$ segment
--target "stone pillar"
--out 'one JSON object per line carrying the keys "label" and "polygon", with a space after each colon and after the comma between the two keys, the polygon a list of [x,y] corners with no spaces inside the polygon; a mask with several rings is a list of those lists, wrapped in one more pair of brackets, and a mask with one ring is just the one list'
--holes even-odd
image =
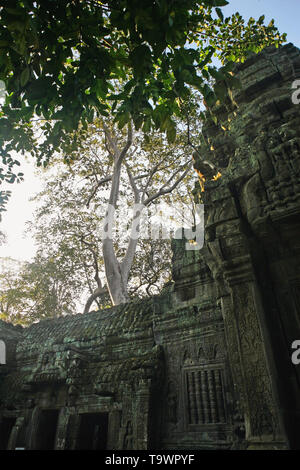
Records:
{"label": "stone pillar", "polygon": [[248,448],[285,448],[288,444],[282,434],[282,425],[276,394],[276,389],[272,383],[272,377],[267,358],[266,347],[268,340],[261,322],[262,318],[260,314],[262,310],[261,300],[254,273],[249,258],[245,257],[243,261],[239,260],[238,265],[225,272],[225,276],[231,295],[222,299],[222,307],[224,314],[224,320],[228,351],[232,373],[244,415]]}
{"label": "stone pillar", "polygon": [[37,447],[36,439],[37,435],[37,431],[40,417],[40,409],[39,407],[35,407],[32,412],[31,419],[28,426],[26,448],[31,450],[35,450]]}
{"label": "stone pillar", "polygon": [[[18,441],[20,434],[24,429],[25,419],[24,417],[18,417],[14,426],[12,429],[8,443],[8,450],[15,450],[16,447],[18,447]],[[23,441],[22,443],[22,447],[24,445]]]}
{"label": "stone pillar", "polygon": [[57,428],[55,446],[55,450],[65,450],[67,432],[69,419],[68,409],[65,407],[61,408],[61,409],[59,414]]}
{"label": "stone pillar", "polygon": [[113,410],[109,412],[108,425],[107,449],[108,450],[118,450],[119,446],[119,436],[121,428],[121,411],[119,410]]}
{"label": "stone pillar", "polygon": [[138,388],[136,394],[136,407],[137,411],[136,416],[136,450],[147,450],[149,447],[149,438],[150,440],[149,431],[149,413],[150,395],[150,391],[151,379],[141,379],[138,383]]}
{"label": "stone pillar", "polygon": [[[271,368],[272,357],[269,348],[269,335],[264,323],[264,310],[253,264],[252,254],[253,250],[251,236],[245,233],[245,227],[241,219],[236,218],[232,220],[221,223],[216,231],[216,237],[208,241],[205,254],[215,278],[217,290],[221,304],[225,330],[227,349],[236,395],[239,399],[240,409],[244,417],[245,423],[247,444],[249,449],[266,448],[288,448],[287,440],[285,436],[279,402],[276,390],[276,380],[274,380],[274,372]],[[235,203],[233,198],[227,198],[227,203],[221,202],[228,208]],[[208,257],[213,255],[213,263]]]}

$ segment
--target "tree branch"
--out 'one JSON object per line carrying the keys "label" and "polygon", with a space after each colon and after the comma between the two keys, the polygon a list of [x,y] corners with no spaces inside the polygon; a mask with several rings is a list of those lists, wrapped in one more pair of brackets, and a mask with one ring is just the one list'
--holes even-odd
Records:
{"label": "tree branch", "polygon": [[103,294],[108,292],[107,288],[106,287],[100,288],[98,287],[91,295],[88,299],[85,306],[83,314],[89,313],[90,309],[91,306],[94,301]]}
{"label": "tree branch", "polygon": [[119,150],[112,136],[111,132],[104,122],[104,120],[102,123],[104,131],[106,142],[106,147],[108,151],[114,158],[115,159],[119,152]]}
{"label": "tree branch", "polygon": [[173,179],[179,172],[182,168],[178,169],[160,189],[160,190],[153,195],[148,197],[143,203],[146,206],[150,204],[154,200],[161,196],[169,193],[172,192],[185,177],[188,173],[192,165],[190,161],[187,168],[184,172],[174,183],[171,187],[167,188],[166,187]]}
{"label": "tree branch", "polygon": [[102,179],[97,183],[88,199],[87,204],[86,202],[86,207],[89,208],[90,203],[92,199],[93,199],[97,192],[100,186],[112,180],[112,176],[108,176],[108,177]]}
{"label": "tree branch", "polygon": [[130,183],[131,186],[134,194],[135,203],[139,203],[140,201],[140,192],[135,182],[135,179],[132,174],[128,164],[126,162],[125,164],[126,168]]}
{"label": "tree branch", "polygon": [[127,152],[132,144],[133,138],[132,124],[130,122],[128,125],[127,140],[125,145],[122,150],[117,159],[117,163],[121,165],[123,160],[127,153]]}
{"label": "tree branch", "polygon": [[167,156],[165,155],[150,171],[148,179],[145,185],[142,197],[143,199],[145,194],[154,175],[158,170],[160,165],[166,160]]}

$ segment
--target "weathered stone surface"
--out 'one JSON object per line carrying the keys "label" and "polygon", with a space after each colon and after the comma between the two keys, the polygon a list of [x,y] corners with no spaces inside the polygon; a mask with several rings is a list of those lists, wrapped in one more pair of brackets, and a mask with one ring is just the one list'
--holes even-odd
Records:
{"label": "weathered stone surface", "polygon": [[[207,124],[203,132],[206,143],[199,151],[203,158],[213,161],[223,176],[215,182],[207,182],[203,198],[206,209],[206,245],[203,252],[207,261],[212,258],[211,269],[216,283],[223,314],[229,360],[246,427],[246,438],[249,448],[288,445],[299,448],[300,444],[297,429],[300,423],[299,380],[299,370],[291,362],[291,343],[300,336],[299,314],[300,206],[300,152],[299,139],[300,107],[292,103],[292,84],[300,75],[300,55],[298,49],[290,44],[279,49],[270,48],[236,68],[242,87],[233,93],[233,104],[228,102],[227,109],[219,108],[214,109],[219,124]],[[221,127],[229,127],[225,133]]]}
{"label": "weathered stone surface", "polygon": [[300,75],[300,52],[294,46],[288,45],[278,49],[270,48],[235,68],[242,85],[223,106],[215,109],[218,124],[208,121],[203,130],[204,142],[198,153],[202,159],[212,163],[223,175],[218,181],[205,181],[205,192],[195,195],[205,203],[206,230],[204,248],[199,251],[186,251],[185,240],[173,240],[173,286],[160,296],[140,303],[127,304],[105,311],[44,321],[22,329],[0,322],[0,338],[8,344],[7,366],[0,366],[0,447],[12,449],[16,447],[68,449],[94,448],[103,449],[271,449],[299,448],[300,402],[299,393],[300,369],[291,363],[291,343],[300,337],[300,272],[300,189],[299,185],[300,157],[300,108],[291,102],[291,85]]}

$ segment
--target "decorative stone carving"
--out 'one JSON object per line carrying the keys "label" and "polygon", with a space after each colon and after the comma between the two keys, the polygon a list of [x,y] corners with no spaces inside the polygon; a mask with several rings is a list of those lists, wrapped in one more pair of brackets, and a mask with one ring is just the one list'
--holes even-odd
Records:
{"label": "decorative stone carving", "polygon": [[[42,409],[52,422],[56,448],[79,448],[78,436],[89,435],[91,447],[96,447],[101,430],[94,425],[100,415],[108,426],[107,446],[111,449],[183,449],[274,449],[299,448],[300,405],[299,394],[300,369],[294,367],[290,359],[290,344],[300,337],[299,309],[300,261],[300,108],[291,102],[291,83],[300,77],[300,52],[293,45],[277,48],[270,48],[236,66],[235,73],[241,79],[242,89],[233,91],[234,103],[228,99],[224,106],[213,109],[218,124],[208,117],[203,127],[203,144],[198,148],[200,157],[210,165],[195,161],[195,167],[206,176],[204,193],[197,184],[194,194],[197,201],[205,203],[205,244],[201,251],[185,251],[185,240],[173,240],[173,285],[162,296],[136,303],[128,303],[109,310],[48,320],[20,329],[0,321],[0,332],[8,347],[8,367],[0,376],[0,415],[22,419],[27,448],[36,448],[37,418]],[[221,178],[211,181],[216,169],[221,173]],[[81,420],[86,426],[85,433],[79,432]],[[16,430],[16,425],[10,439],[12,445]]]}
{"label": "decorative stone carving", "polygon": [[[281,288],[274,290],[274,282],[279,281],[278,269],[285,270],[293,256],[300,258],[299,247],[293,243],[300,228],[296,221],[300,214],[299,170],[300,150],[299,140],[300,108],[293,104],[291,98],[292,82],[300,76],[300,51],[291,45],[277,49],[270,48],[236,68],[236,72],[242,83],[242,90],[233,91],[235,107],[220,107],[213,110],[217,119],[217,125],[211,122],[204,125],[203,134],[207,144],[198,149],[203,159],[210,159],[218,167],[223,166],[222,176],[218,181],[206,183],[202,198],[206,208],[206,244],[203,253],[214,277],[222,307],[229,360],[236,390],[244,414],[246,437],[251,448],[271,445],[285,447],[298,439],[290,433],[285,433],[289,421],[288,414],[282,413],[283,408],[299,407],[295,392],[290,389],[290,402],[287,394],[289,379],[293,374],[289,358],[288,344],[284,345],[289,330],[291,336],[290,322],[294,322],[294,335],[300,336],[299,325],[277,295]],[[285,353],[284,365],[276,362],[279,341]],[[224,148],[231,148],[226,158],[220,156]],[[222,127],[229,127],[229,132],[223,132]],[[286,281],[281,274],[281,283]],[[281,66],[284,60],[286,69]]]}
{"label": "decorative stone carving", "polygon": [[134,449],[133,437],[133,433],[132,422],[130,421],[127,422],[126,430],[124,438],[124,442],[123,449],[128,450]]}

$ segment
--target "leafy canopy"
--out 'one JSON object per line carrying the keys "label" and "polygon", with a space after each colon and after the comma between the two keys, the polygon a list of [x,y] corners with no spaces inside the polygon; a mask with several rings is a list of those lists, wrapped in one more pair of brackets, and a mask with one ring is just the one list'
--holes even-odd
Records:
{"label": "leafy canopy", "polygon": [[[86,130],[84,147],[73,154],[67,166],[62,163],[59,156],[52,159],[49,165],[39,173],[45,178],[45,189],[34,199],[40,204],[30,225],[32,234],[41,253],[50,257],[55,256],[56,260],[67,259],[71,260],[77,276],[81,276],[83,285],[87,283],[91,294],[100,286],[108,285],[105,269],[105,256],[102,252],[103,232],[103,225],[113,183],[113,148],[125,148],[127,137],[125,130],[120,130],[107,120],[105,124],[96,120]],[[161,133],[149,133],[149,142],[145,142],[142,132],[138,131],[134,134],[132,144],[124,160],[117,191],[118,195],[116,206],[117,211],[112,233],[114,251],[119,263],[125,258],[128,247],[130,233],[133,221],[133,206],[135,202],[154,204],[151,214],[159,215],[159,202],[162,198],[169,207],[181,207],[190,203],[189,193],[193,186],[192,169],[187,174],[186,169],[191,157],[184,138],[184,132],[178,132],[175,144],[168,144]],[[140,223],[142,231],[148,229],[147,239],[140,238],[128,279],[128,291],[130,298],[152,293],[158,293],[164,281],[170,277],[170,261],[171,257],[169,240],[148,237],[155,222],[150,223],[145,216]],[[171,224],[171,218],[164,214],[164,226]],[[167,193],[163,193],[178,181],[177,187]],[[194,137],[194,127],[189,131]],[[178,211],[178,217],[182,214]]]}
{"label": "leafy canopy", "polygon": [[[0,150],[4,168],[0,169],[0,181],[14,182],[23,176],[15,173],[14,166],[20,164],[11,152],[31,153],[37,160],[38,165],[46,164],[55,151],[67,154],[76,148],[80,139],[80,133],[73,134],[79,129],[84,128],[97,116],[113,116],[121,128],[132,119],[136,128],[142,128],[145,134],[154,128],[167,133],[169,141],[174,141],[176,132],[173,116],[180,113],[180,100],[184,100],[190,93],[191,87],[196,87],[207,101],[213,101],[215,95],[207,83],[210,78],[230,78],[230,62],[219,72],[210,65],[214,54],[224,61],[243,60],[249,51],[256,52],[267,45],[280,43],[285,40],[285,35],[280,35],[272,20],[268,26],[264,25],[264,16],[256,22],[252,17],[246,25],[238,13],[230,18],[224,18],[221,8],[229,3],[225,0],[109,0],[101,2],[96,0],[3,0],[0,9],[0,78],[5,84],[7,95],[0,114]],[[39,120],[41,133],[36,137],[34,120]]]}
{"label": "leafy canopy", "polygon": [[82,283],[76,274],[68,257],[62,257],[58,260],[48,257],[38,253],[32,262],[21,263],[9,258],[0,259],[0,319],[17,324],[27,325],[42,319],[74,313],[76,310],[76,301],[80,293],[82,287]]}

